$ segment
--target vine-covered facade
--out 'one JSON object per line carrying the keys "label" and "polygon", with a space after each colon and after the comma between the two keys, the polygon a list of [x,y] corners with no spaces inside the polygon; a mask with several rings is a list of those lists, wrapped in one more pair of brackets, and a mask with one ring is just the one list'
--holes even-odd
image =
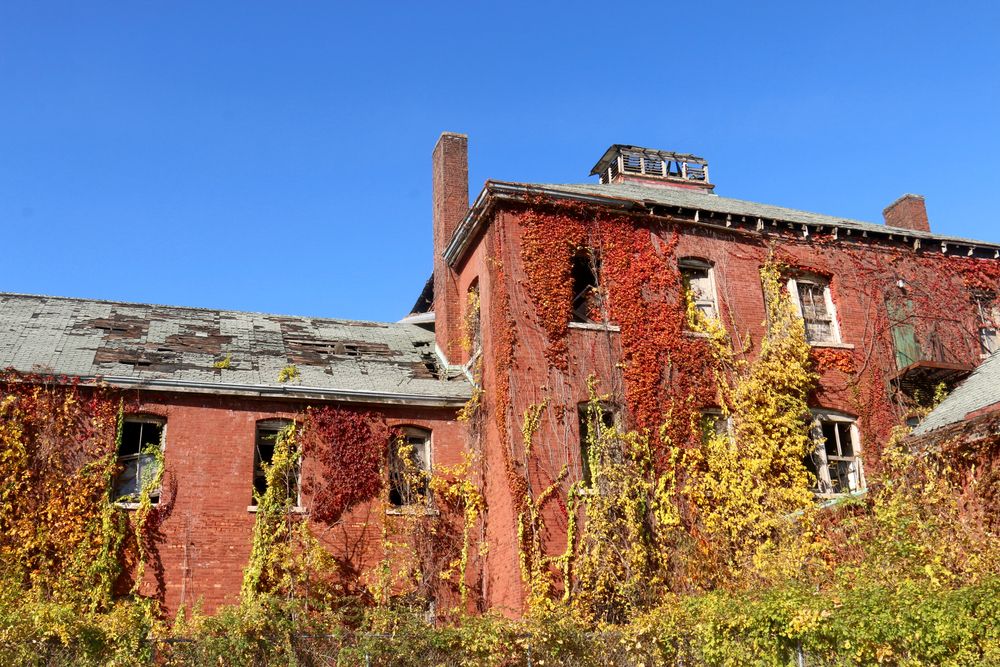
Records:
{"label": "vine-covered facade", "polygon": [[[805,512],[819,503],[860,495],[887,464],[882,454],[896,427],[921,418],[937,393],[965,378],[996,345],[1000,247],[932,234],[920,198],[908,195],[887,208],[884,226],[718,197],[700,157],[622,146],[611,147],[595,168],[601,184],[546,185],[489,181],[470,207],[466,137],[445,133],[434,151],[434,274],[412,313],[400,323],[353,322],[0,294],[0,353],[7,372],[0,409],[3,479],[0,528],[19,539],[2,553],[24,567],[23,581],[49,585],[57,579],[91,582],[97,607],[129,589],[156,599],[168,613],[197,606],[208,611],[276,589],[355,598],[366,604],[407,597],[434,616],[493,610],[515,618],[544,601],[577,599],[591,617],[617,623],[644,605],[643,577],[670,594],[715,589],[783,529],[772,519]],[[42,424],[52,411],[65,415],[64,424]],[[674,553],[697,554],[699,568]]]}

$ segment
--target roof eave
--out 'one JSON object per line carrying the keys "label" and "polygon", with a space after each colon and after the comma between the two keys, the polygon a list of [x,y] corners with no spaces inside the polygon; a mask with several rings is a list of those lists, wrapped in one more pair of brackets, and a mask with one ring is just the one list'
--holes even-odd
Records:
{"label": "roof eave", "polygon": [[353,403],[399,405],[426,407],[460,408],[468,401],[467,397],[451,397],[420,394],[382,392],[358,390],[346,390],[296,385],[281,386],[216,383],[166,379],[136,378],[125,376],[76,376],[80,381],[106,384],[116,388],[139,389],[163,392],[172,392],[282,399],[335,401]]}
{"label": "roof eave", "polygon": [[[488,180],[471,208],[457,229],[443,255],[449,266],[455,267],[461,262],[473,241],[479,234],[486,221],[489,210],[498,199],[516,200],[528,195],[538,195],[558,199],[591,203],[609,207],[628,210],[637,206],[644,207],[645,202],[632,198],[570,192],[556,188],[534,186],[518,183]],[[948,245],[980,248],[994,253],[993,259],[1000,259],[1000,244],[940,235],[928,232],[886,226],[879,229],[861,228],[857,222],[845,220],[840,223],[828,222],[821,226],[838,228],[852,232],[861,232],[863,237],[875,234],[888,238],[903,237],[939,243],[946,252]],[[803,223],[777,218],[777,221],[798,225]]]}

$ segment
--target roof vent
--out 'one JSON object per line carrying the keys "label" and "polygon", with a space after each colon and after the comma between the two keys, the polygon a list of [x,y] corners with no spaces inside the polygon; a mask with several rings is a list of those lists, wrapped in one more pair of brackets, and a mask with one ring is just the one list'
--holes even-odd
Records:
{"label": "roof vent", "polygon": [[635,182],[646,185],[699,190],[712,192],[714,187],[709,180],[707,161],[703,158],[692,155],[619,144],[613,144],[604,154],[591,171],[591,175],[599,175],[602,184]]}

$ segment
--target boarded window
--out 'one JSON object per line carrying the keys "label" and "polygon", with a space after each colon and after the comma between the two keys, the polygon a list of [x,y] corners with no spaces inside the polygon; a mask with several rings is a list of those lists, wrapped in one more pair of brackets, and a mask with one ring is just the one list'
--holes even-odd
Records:
{"label": "boarded window", "polygon": [[[254,451],[253,492],[250,505],[257,506],[258,497],[263,496],[267,489],[267,476],[264,465],[272,465],[275,449],[280,432],[292,422],[281,420],[271,420],[257,423]],[[299,504],[299,468],[297,464],[293,470],[283,481],[287,498],[292,500],[295,505]]]}
{"label": "boarded window", "polygon": [[706,319],[716,319],[718,315],[713,270],[711,265],[701,260],[693,259],[683,259],[678,263],[686,292],[694,305]]}
{"label": "boarded window", "polygon": [[[141,417],[126,417],[122,426],[122,433],[117,454],[119,472],[116,477],[113,492],[115,500],[119,502],[137,502],[144,484],[155,478],[158,472],[157,456],[150,450],[157,449],[162,451],[165,422],[161,419]],[[160,489],[152,489],[150,495],[152,502],[158,502]]]}
{"label": "boarded window", "polygon": [[401,440],[394,439],[390,442],[389,461],[389,501],[391,505],[398,507],[425,505],[429,502],[429,483],[431,467],[431,432],[426,430],[412,427],[402,429]]}

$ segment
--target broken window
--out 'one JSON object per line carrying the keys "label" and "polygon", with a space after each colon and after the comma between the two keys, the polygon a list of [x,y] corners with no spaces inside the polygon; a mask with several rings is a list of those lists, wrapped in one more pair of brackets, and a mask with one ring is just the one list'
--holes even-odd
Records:
{"label": "broken window", "polygon": [[731,419],[725,415],[720,409],[710,408],[702,411],[701,418],[701,430],[703,443],[707,443],[711,438],[719,436],[730,436],[732,429]]}
{"label": "broken window", "polygon": [[591,250],[582,250],[573,257],[571,273],[573,290],[572,313],[572,321],[582,323],[597,323],[603,320],[601,309],[598,277],[600,272],[599,261]]}
{"label": "broken window", "polygon": [[977,310],[978,332],[982,355],[989,355],[1000,350],[1000,336],[997,331],[1000,327],[1000,308],[997,303],[996,295],[989,292],[979,292],[974,297]]}
{"label": "broken window", "polygon": [[789,281],[788,288],[803,319],[807,341],[811,343],[832,343],[839,342],[839,331],[835,316],[835,312],[829,286],[829,281],[819,277],[812,276],[794,278]]}
{"label": "broken window", "polygon": [[[144,484],[148,483],[157,476],[159,463],[154,449],[162,451],[165,426],[165,420],[152,417],[129,416],[124,418],[117,454],[117,461],[120,471],[115,478],[114,489],[114,499],[118,502],[131,503],[138,502]],[[154,504],[159,501],[160,489],[150,489],[150,499]]]}
{"label": "broken window", "polygon": [[430,499],[428,486],[431,468],[431,434],[428,430],[412,427],[404,427],[401,432],[401,437],[392,439],[389,448],[389,501],[392,506],[400,507],[426,505]]}
{"label": "broken window", "polygon": [[[269,420],[258,422],[256,430],[254,453],[253,491],[250,505],[256,507],[259,497],[263,496],[267,489],[267,475],[263,464],[272,465],[275,449],[280,432],[293,422],[286,420]],[[299,479],[300,467],[297,463],[293,471],[286,476],[285,483],[286,498],[293,500],[295,505],[299,506]]]}
{"label": "broken window", "polygon": [[[578,407],[582,481],[586,487],[591,487],[593,483],[593,477],[591,463],[591,447],[600,441],[604,431],[614,428],[616,421],[616,412],[612,407],[604,404],[597,404],[597,410],[592,409],[593,403],[587,402]],[[616,462],[621,462],[620,451],[611,452]]]}
{"label": "broken window", "polygon": [[815,450],[805,458],[804,463],[816,480],[814,491],[823,495],[851,493],[865,489],[857,427],[853,420],[847,417],[830,413],[815,413],[812,428],[812,435],[816,445]]}
{"label": "broken window", "polygon": [[684,258],[679,261],[679,268],[686,293],[692,304],[706,319],[712,320],[718,318],[718,313],[712,265],[702,260],[690,258]]}

